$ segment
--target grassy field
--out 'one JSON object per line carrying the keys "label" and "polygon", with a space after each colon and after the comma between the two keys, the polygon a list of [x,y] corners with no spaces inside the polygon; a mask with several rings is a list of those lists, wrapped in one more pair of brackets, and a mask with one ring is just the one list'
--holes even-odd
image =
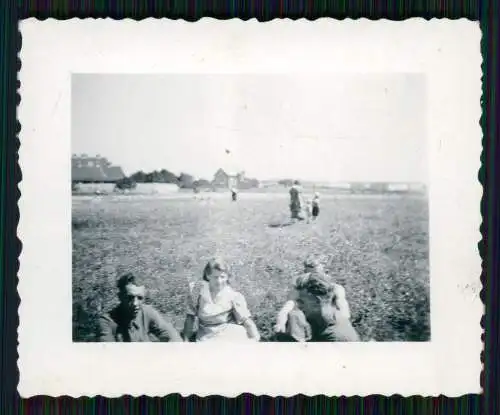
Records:
{"label": "grassy field", "polygon": [[232,203],[227,195],[215,195],[209,200],[194,199],[192,195],[169,198],[105,197],[73,198],[73,341],[92,341],[96,314],[116,305],[116,276],[125,270],[139,274],[144,278],[149,290],[148,301],[170,318],[180,331],[184,318],[184,305],[188,282],[200,279],[204,265],[209,257],[219,253],[232,267],[232,286],[244,294],[264,340],[269,339],[277,310],[284,302],[293,277],[301,270],[303,259],[309,254],[317,254],[330,274],[345,288],[352,312],[353,323],[364,340],[391,341],[425,341],[430,339],[429,304],[428,215],[426,198],[417,196],[323,197],[320,219],[314,224],[300,223],[288,226],[288,201],[285,195],[241,194],[238,202]]}

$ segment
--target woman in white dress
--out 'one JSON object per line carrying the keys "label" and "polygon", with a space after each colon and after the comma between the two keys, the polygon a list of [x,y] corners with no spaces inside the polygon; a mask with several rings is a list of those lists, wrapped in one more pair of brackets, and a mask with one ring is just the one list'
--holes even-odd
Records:
{"label": "woman in white dress", "polygon": [[207,264],[203,273],[203,280],[195,283],[191,283],[187,301],[187,314],[183,334],[185,341],[190,341],[193,336],[195,322],[198,321],[198,328],[195,338],[197,342],[204,341],[230,341],[234,342],[245,341],[258,341],[260,337],[256,326],[252,319],[243,295],[232,288],[229,284],[229,274],[227,266],[219,259],[212,259]]}

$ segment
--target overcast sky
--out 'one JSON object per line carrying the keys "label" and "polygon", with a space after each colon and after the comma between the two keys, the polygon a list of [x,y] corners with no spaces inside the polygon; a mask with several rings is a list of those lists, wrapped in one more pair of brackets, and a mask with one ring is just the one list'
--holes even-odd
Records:
{"label": "overcast sky", "polygon": [[[285,177],[323,181],[365,180],[410,181],[427,182],[426,85],[424,76],[415,74],[273,75],[228,75],[224,74],[204,75],[129,75],[72,75],[72,153],[106,156],[112,163],[122,166],[127,175],[139,170],[148,171],[165,168],[178,174],[182,171],[211,180],[216,169],[245,170],[248,176],[264,179]],[[231,150],[231,155],[226,155],[225,148]]]}

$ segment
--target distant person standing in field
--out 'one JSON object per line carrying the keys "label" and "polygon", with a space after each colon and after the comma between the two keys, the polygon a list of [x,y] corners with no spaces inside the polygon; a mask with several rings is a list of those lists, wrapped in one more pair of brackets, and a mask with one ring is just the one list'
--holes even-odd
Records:
{"label": "distant person standing in field", "polygon": [[345,290],[341,285],[333,283],[326,274],[321,264],[314,258],[310,257],[304,261],[304,273],[298,277],[287,301],[278,314],[275,330],[278,341],[290,341],[295,342],[314,341],[358,341],[359,337],[350,323],[350,310],[346,299]]}
{"label": "distant person standing in field", "polygon": [[237,199],[237,193],[236,189],[232,188],[231,191],[232,201],[236,201]]}
{"label": "distant person standing in field", "polygon": [[98,326],[97,341],[102,342],[148,342],[153,341],[149,335],[153,335],[159,340],[165,342],[169,341],[176,342],[181,342],[182,338],[172,324],[164,319],[158,311],[151,306],[143,303],[145,295],[145,287],[137,282],[135,276],[129,273],[122,276],[118,281],[118,292],[120,304],[109,312],[99,318]]}
{"label": "distant person standing in field", "polygon": [[[260,335],[248,309],[246,301],[243,295],[232,288],[229,284],[229,269],[221,259],[214,258],[207,263],[203,272],[203,280],[189,285],[189,293],[187,299],[187,313],[183,333],[184,341],[231,341],[235,342],[246,341],[259,341]],[[194,333],[194,325],[197,319],[199,329]]]}
{"label": "distant person standing in field", "polygon": [[289,191],[290,197],[290,206],[291,216],[292,220],[302,220],[303,218],[302,214],[303,206],[302,190],[300,187],[300,183],[296,180],[293,184]]}
{"label": "distant person standing in field", "polygon": [[312,216],[313,220],[316,220],[319,215],[320,211],[320,199],[319,194],[320,193],[316,192],[315,193],[312,200]]}

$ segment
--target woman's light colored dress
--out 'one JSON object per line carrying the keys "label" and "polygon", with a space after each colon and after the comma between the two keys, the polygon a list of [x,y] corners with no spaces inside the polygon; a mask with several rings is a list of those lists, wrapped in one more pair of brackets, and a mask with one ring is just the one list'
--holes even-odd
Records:
{"label": "woman's light colored dress", "polygon": [[228,286],[222,289],[214,300],[210,292],[208,282],[204,281],[195,282],[190,284],[190,291],[187,300],[187,314],[198,317],[198,329],[196,335],[196,341],[251,341],[248,336],[245,328],[242,323],[251,317],[244,296]]}

